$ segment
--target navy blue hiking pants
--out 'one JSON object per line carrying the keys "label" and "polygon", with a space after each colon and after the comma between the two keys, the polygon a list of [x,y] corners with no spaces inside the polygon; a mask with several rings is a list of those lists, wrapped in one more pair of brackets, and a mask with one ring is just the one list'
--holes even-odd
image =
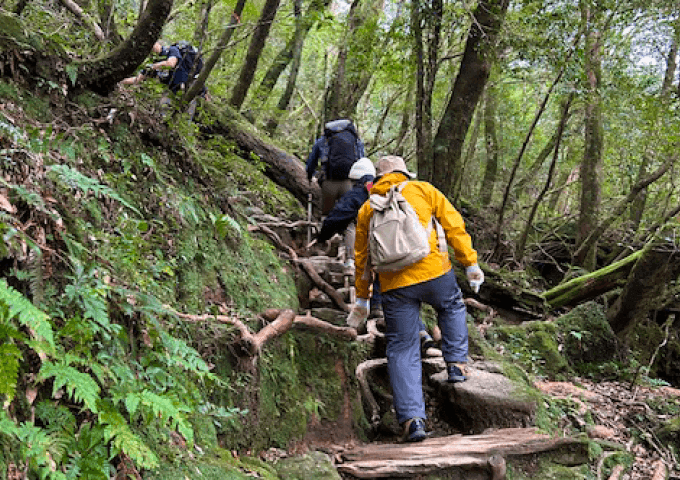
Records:
{"label": "navy blue hiking pants", "polygon": [[423,302],[431,305],[437,313],[438,324],[442,334],[442,351],[445,362],[467,362],[468,348],[468,334],[466,320],[466,310],[454,272],[451,270],[444,275],[422,283],[387,291],[382,293],[382,303],[386,324],[386,330],[388,371],[392,388],[397,419],[400,424],[414,417],[426,418],[422,384],[422,371],[419,332],[421,328],[420,309]]}

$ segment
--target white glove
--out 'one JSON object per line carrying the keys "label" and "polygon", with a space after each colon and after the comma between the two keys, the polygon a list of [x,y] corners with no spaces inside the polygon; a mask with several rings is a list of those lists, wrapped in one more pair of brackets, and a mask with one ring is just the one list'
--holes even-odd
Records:
{"label": "white glove", "polygon": [[479,292],[480,287],[484,282],[484,274],[478,264],[474,264],[467,267],[465,271],[466,275],[468,281],[470,286],[475,293]]}
{"label": "white glove", "polygon": [[348,316],[346,321],[349,326],[357,330],[366,323],[368,316],[370,303],[369,299],[365,299],[357,298],[355,304],[352,308]]}

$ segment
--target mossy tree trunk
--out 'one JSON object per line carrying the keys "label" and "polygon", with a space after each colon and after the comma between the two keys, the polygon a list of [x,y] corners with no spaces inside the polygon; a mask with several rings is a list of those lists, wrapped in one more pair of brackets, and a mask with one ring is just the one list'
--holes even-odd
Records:
{"label": "mossy tree trunk", "polygon": [[620,295],[607,313],[607,318],[615,333],[624,337],[637,321],[647,318],[650,311],[658,309],[666,305],[669,299],[669,294],[673,295],[672,285],[677,284],[680,273],[680,249],[661,233],[641,251],[639,257],[631,271],[626,283]]}
{"label": "mossy tree trunk", "polygon": [[122,43],[105,56],[89,61],[77,63],[77,76],[75,80],[75,88],[84,88],[103,95],[108,95],[122,79],[133,74],[136,68],[143,63],[151,51],[153,45],[159,37],[173,5],[173,0],[150,0],[147,6],[130,36]]}

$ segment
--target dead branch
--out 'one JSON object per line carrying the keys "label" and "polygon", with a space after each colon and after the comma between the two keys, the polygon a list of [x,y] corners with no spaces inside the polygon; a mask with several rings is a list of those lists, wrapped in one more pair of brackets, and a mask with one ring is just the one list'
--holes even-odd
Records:
{"label": "dead branch", "polygon": [[60,3],[66,8],[74,15],[91,29],[98,40],[104,41],[106,38],[101,28],[94,19],[89,16],[77,3],[71,0],[60,0]]}

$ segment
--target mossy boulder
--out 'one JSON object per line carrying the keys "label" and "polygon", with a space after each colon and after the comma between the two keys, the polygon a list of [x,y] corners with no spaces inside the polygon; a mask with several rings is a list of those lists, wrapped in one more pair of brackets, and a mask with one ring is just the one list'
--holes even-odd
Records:
{"label": "mossy boulder", "polygon": [[558,319],[555,324],[559,331],[560,338],[563,348],[561,354],[565,356],[570,365],[579,370],[583,364],[606,362],[616,359],[612,358],[621,350],[618,340],[607,320],[604,307],[596,302],[589,302],[578,306]]}
{"label": "mossy boulder", "polygon": [[273,465],[277,473],[282,480],[340,480],[341,478],[339,474],[333,465],[329,456],[322,452],[317,451],[301,456],[291,457],[280,460]]}

